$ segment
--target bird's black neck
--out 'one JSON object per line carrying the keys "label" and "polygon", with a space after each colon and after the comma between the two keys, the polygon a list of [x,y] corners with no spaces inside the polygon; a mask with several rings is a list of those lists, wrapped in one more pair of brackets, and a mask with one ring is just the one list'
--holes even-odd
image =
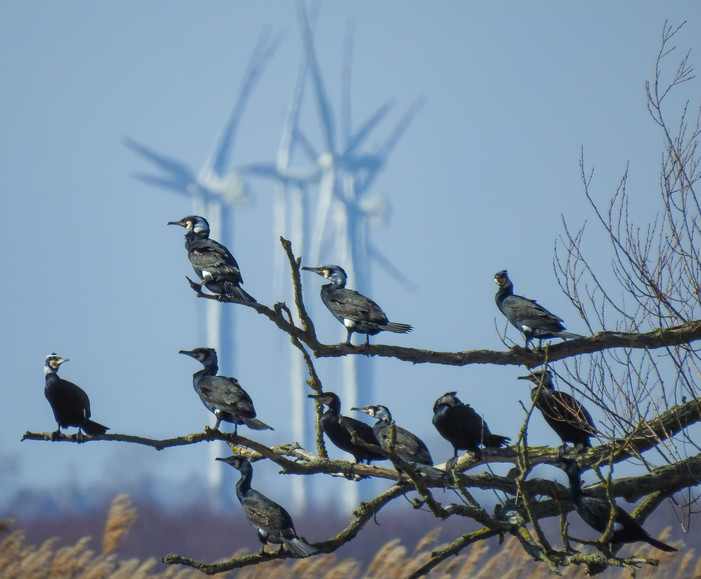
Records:
{"label": "bird's black neck", "polygon": [[503,285],[504,286],[500,286],[496,294],[496,299],[497,303],[499,303],[509,296],[513,295],[513,286],[510,282]]}
{"label": "bird's black neck", "polygon": [[236,490],[237,496],[241,500],[246,493],[251,490],[252,472],[252,468],[249,462],[245,462],[240,465],[239,469],[240,473],[240,478],[236,485]]}
{"label": "bird's black neck", "polygon": [[45,384],[47,385],[51,385],[59,383],[61,379],[55,371],[50,371],[52,372],[47,372],[45,375]]}
{"label": "bird's black neck", "polygon": [[193,243],[197,241],[206,240],[209,238],[209,232],[205,231],[196,232],[188,230],[185,235],[185,244],[186,248],[190,246]]}
{"label": "bird's black neck", "polygon": [[202,361],[203,367],[204,365],[203,369],[195,373],[195,375],[211,376],[215,376],[218,371],[218,365],[216,360],[211,359],[209,360]]}
{"label": "bird's black neck", "polygon": [[335,417],[339,416],[340,412],[340,403],[339,399],[335,398],[331,398],[326,404],[328,408],[324,414],[326,414],[330,416]]}
{"label": "bird's black neck", "polygon": [[567,474],[569,481],[569,485],[570,497],[573,503],[576,503],[583,495],[581,484],[580,472],[574,472],[568,469]]}

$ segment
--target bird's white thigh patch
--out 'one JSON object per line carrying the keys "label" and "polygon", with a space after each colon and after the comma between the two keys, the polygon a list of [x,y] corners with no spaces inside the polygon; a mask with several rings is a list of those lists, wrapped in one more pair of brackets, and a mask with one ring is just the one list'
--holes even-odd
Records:
{"label": "bird's white thigh patch", "polygon": [[344,319],[344,326],[347,328],[351,328],[355,327],[356,323],[355,321],[345,318]]}

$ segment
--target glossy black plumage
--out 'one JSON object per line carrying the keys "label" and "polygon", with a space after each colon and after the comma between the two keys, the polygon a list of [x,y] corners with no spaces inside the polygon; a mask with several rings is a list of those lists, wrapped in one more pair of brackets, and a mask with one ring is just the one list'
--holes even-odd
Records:
{"label": "glossy black plumage", "polygon": [[[394,428],[395,434],[394,455],[405,462],[411,465],[416,469],[432,476],[442,476],[445,472],[432,467],[433,460],[425,443],[415,435],[407,430],[395,424]],[[389,453],[391,448],[391,434],[392,416],[387,407],[380,405],[372,405],[360,408],[355,407],[350,410],[363,412],[377,419],[373,429],[375,437],[382,448]],[[401,479],[402,469],[395,464],[398,474],[398,478]]]}
{"label": "glossy black plumage", "polygon": [[328,279],[331,283],[321,286],[321,298],[323,302],[336,319],[343,324],[347,331],[347,337],[346,344],[350,345],[353,332],[366,334],[366,343],[369,343],[369,335],[375,335],[381,331],[388,331],[396,333],[408,333],[413,329],[411,325],[390,322],[380,307],[372,300],[353,290],[345,288],[347,277],[346,272],[338,265],[324,265],[317,267],[302,267],[303,270],[312,271]]}
{"label": "glossy black plumage", "polygon": [[172,221],[167,224],[178,225],[186,229],[185,244],[189,259],[195,272],[207,288],[214,293],[230,296],[246,302],[254,303],[257,301],[240,287],[243,282],[239,267],[234,257],[225,246],[209,238],[210,232],[208,221],[200,216],[193,215],[185,217],[178,221]]}
{"label": "glossy black plumage", "polygon": [[506,269],[495,273],[495,282],[499,287],[495,297],[496,305],[509,322],[524,335],[526,348],[533,338],[538,338],[540,347],[543,339],[553,338],[574,339],[583,337],[583,336],[564,331],[565,327],[561,324],[562,320],[532,300],[513,294],[513,285],[507,274]]}
{"label": "glossy black plumage", "polygon": [[235,378],[216,375],[218,370],[218,363],[216,351],[212,348],[197,348],[190,351],[182,350],[178,353],[187,355],[201,362],[204,368],[193,374],[193,386],[205,407],[214,414],[217,420],[213,429],[217,430],[222,420],[234,424],[235,432],[238,424],[244,424],[250,428],[256,430],[273,429],[256,418],[256,412],[250,397]]}
{"label": "glossy black plumage", "polygon": [[237,497],[243,508],[245,514],[249,521],[256,530],[257,535],[263,546],[260,552],[264,552],[265,543],[277,544],[284,545],[297,557],[307,557],[318,553],[318,549],[308,543],[297,535],[293,522],[289,514],[284,508],[261,493],[251,488],[252,474],[252,467],[249,461],[243,457],[234,455],[226,458],[217,458],[216,460],[224,462],[239,470],[241,476],[236,485],[236,491]]}
{"label": "glossy black plumage", "polygon": [[568,441],[573,444],[577,450],[591,447],[590,436],[596,436],[597,430],[590,414],[577,399],[569,394],[554,389],[551,371],[538,371],[526,376],[518,377],[533,382],[536,386],[531,389],[531,398],[548,424],[562,440],[564,447]]}
{"label": "glossy black plumage", "polygon": [[[568,476],[570,489],[570,498],[575,508],[584,521],[600,533],[604,533],[608,525],[611,511],[611,504],[607,499],[591,496],[582,490],[580,477],[581,473],[579,465],[576,461],[568,459],[561,459],[558,464]],[[658,549],[669,552],[678,550],[650,536],[631,515],[616,505],[615,517],[613,524],[613,531],[610,542],[615,551],[620,544],[641,541],[646,542]]]}
{"label": "glossy black plumage", "polygon": [[53,353],[45,359],[44,369],[45,379],[45,395],[51,406],[58,427],[54,434],[54,438],[60,436],[60,428],[78,427],[78,437],[82,436],[81,431],[89,435],[100,435],[105,433],[109,428],[89,419],[91,415],[89,399],[85,391],[75,384],[59,377],[57,373],[59,366],[68,360]]}
{"label": "glossy black plumage", "polygon": [[353,455],[357,464],[365,460],[369,463],[375,460],[382,460],[387,459],[384,455],[353,442],[353,433],[360,442],[377,447],[377,441],[371,426],[352,417],[340,415],[341,405],[339,397],[334,392],[325,392],[318,395],[311,394],[307,396],[327,406],[320,419],[322,429],[331,442],[340,449]]}
{"label": "glossy black plumage", "polygon": [[436,400],[433,407],[433,415],[432,422],[440,434],[451,443],[454,449],[454,457],[458,456],[458,450],[463,449],[479,454],[479,446],[490,447],[500,447],[511,441],[509,437],[492,434],[481,416],[468,404],[462,403],[457,397],[455,392],[448,392]]}

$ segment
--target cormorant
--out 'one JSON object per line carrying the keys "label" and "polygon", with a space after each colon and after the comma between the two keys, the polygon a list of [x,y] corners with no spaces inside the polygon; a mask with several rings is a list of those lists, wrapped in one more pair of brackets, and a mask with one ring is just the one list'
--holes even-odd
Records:
{"label": "cormorant", "polygon": [[319,395],[311,394],[307,397],[316,400],[329,408],[322,414],[320,420],[323,431],[333,444],[340,449],[353,455],[357,464],[365,460],[369,463],[374,460],[383,460],[387,458],[382,454],[353,442],[353,433],[359,441],[377,448],[377,442],[372,427],[365,423],[351,417],[340,415],[340,399],[334,392],[325,392]]}
{"label": "cormorant", "polygon": [[292,519],[287,511],[281,506],[259,492],[251,488],[252,472],[252,466],[246,458],[236,455],[224,458],[216,458],[216,460],[224,462],[239,470],[241,476],[236,485],[236,495],[243,508],[245,515],[256,530],[258,537],[262,544],[261,554],[265,552],[265,543],[280,544],[281,551],[284,544],[295,557],[307,557],[318,553],[318,549],[297,536]]}
{"label": "cormorant", "polygon": [[509,437],[492,434],[481,416],[468,404],[462,403],[457,397],[455,392],[448,392],[437,399],[434,404],[432,422],[440,434],[454,446],[454,460],[458,455],[458,450],[462,449],[479,453],[479,446],[499,448],[511,441]]}
{"label": "cormorant", "polygon": [[590,414],[576,398],[564,392],[554,390],[551,371],[536,371],[529,375],[519,377],[519,379],[531,380],[536,386],[531,389],[531,398],[534,402],[535,407],[539,409],[546,421],[561,439],[563,443],[563,451],[567,442],[573,443],[576,451],[591,447],[589,438],[596,435],[597,430]]}
{"label": "cormorant", "polygon": [[60,437],[60,428],[78,427],[78,439],[82,437],[81,430],[90,435],[100,435],[105,433],[109,428],[89,419],[91,415],[89,399],[85,391],[75,384],[59,377],[57,373],[59,366],[69,360],[52,353],[45,360],[44,368],[45,380],[45,395],[51,406],[58,428],[52,435],[54,439]]}
{"label": "cormorant", "polygon": [[499,288],[495,297],[496,305],[509,322],[525,336],[525,347],[527,348],[530,341],[534,338],[538,339],[540,348],[543,339],[559,337],[565,339],[571,339],[582,338],[583,336],[565,331],[562,320],[532,300],[513,294],[513,285],[507,274],[506,269],[495,273],[495,281]]}
{"label": "cormorant", "polygon": [[[434,476],[443,476],[445,472],[432,467],[433,460],[425,443],[415,435],[407,430],[395,425],[394,428],[395,432],[394,455],[418,470]],[[391,431],[392,417],[390,411],[383,405],[371,405],[361,408],[355,407],[350,410],[363,412],[377,419],[373,428],[374,436],[382,448],[389,453],[391,445]],[[398,478],[401,479],[401,469],[397,467]]]}
{"label": "cormorant", "polygon": [[345,288],[347,277],[346,273],[339,265],[325,265],[317,267],[302,267],[301,269],[314,272],[328,279],[331,283],[321,286],[321,299],[337,320],[347,328],[347,337],[346,344],[350,345],[353,332],[366,334],[366,344],[369,344],[369,335],[375,335],[381,331],[388,331],[396,333],[408,333],[413,329],[411,325],[401,323],[389,322],[387,316],[375,302],[353,290]]}
{"label": "cormorant", "polygon": [[[600,533],[604,533],[608,525],[611,512],[611,503],[606,499],[589,495],[581,489],[580,468],[576,461],[569,459],[560,459],[556,464],[562,468],[568,476],[570,489],[570,498],[575,508],[584,521]],[[610,541],[615,551],[620,544],[643,541],[661,550],[669,552],[678,550],[650,536],[631,515],[615,505],[615,517],[612,524],[613,530]]]}
{"label": "cormorant", "polygon": [[218,367],[216,351],[212,348],[196,348],[190,351],[182,350],[178,353],[187,355],[201,362],[204,368],[193,374],[193,385],[202,402],[208,410],[214,414],[217,420],[213,430],[217,430],[222,420],[234,424],[234,434],[237,434],[237,425],[244,424],[254,430],[274,429],[256,418],[256,412],[250,397],[235,378],[221,376],[217,376]]}
{"label": "cormorant", "polygon": [[234,257],[225,246],[209,238],[210,231],[208,221],[200,216],[193,215],[185,217],[178,221],[172,221],[167,224],[178,225],[186,229],[185,244],[189,259],[195,272],[209,290],[217,294],[230,296],[245,302],[256,303],[256,300],[240,287],[243,282],[239,267]]}

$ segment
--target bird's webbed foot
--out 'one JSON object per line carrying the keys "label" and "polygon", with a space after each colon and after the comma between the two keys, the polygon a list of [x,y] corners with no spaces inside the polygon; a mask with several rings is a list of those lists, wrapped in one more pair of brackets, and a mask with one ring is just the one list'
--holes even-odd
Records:
{"label": "bird's webbed foot", "polygon": [[57,430],[51,433],[51,439],[52,441],[56,441],[61,439],[61,437],[60,426]]}
{"label": "bird's webbed foot", "polygon": [[187,275],[186,278],[191,288],[192,289],[199,294],[203,293],[202,292],[202,284],[200,283],[195,282],[191,280]]}
{"label": "bird's webbed foot", "polygon": [[72,437],[75,441],[79,443],[83,443],[86,439],[86,435],[83,433],[81,429],[79,429],[77,433],[72,436]]}

